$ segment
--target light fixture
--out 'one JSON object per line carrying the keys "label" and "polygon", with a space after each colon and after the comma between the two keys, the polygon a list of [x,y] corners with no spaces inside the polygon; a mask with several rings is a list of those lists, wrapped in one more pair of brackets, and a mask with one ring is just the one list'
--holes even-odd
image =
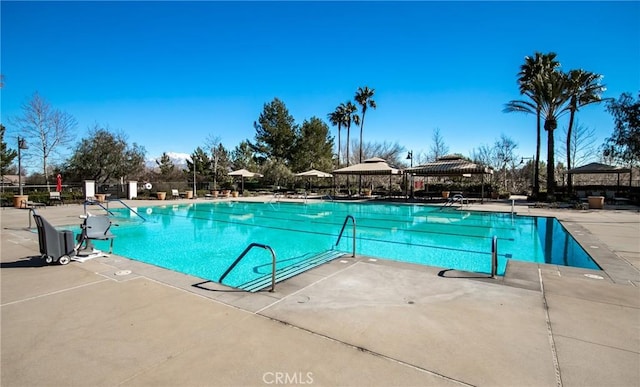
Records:
{"label": "light fixture", "polygon": [[23,195],[23,188],[21,178],[21,153],[20,151],[24,149],[28,149],[26,142],[27,141],[23,138],[18,137],[18,179],[19,191],[19,195]]}

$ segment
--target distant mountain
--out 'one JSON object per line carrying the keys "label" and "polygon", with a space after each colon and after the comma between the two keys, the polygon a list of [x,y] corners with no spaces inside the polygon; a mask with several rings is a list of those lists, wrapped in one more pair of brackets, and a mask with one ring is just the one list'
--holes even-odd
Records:
{"label": "distant mountain", "polygon": [[[172,161],[176,168],[181,169],[187,169],[187,160],[191,158],[190,154],[186,153],[172,152],[166,152]],[[157,169],[158,167],[155,160],[160,160],[161,155],[157,156],[148,158],[145,161],[145,166],[153,170]]]}

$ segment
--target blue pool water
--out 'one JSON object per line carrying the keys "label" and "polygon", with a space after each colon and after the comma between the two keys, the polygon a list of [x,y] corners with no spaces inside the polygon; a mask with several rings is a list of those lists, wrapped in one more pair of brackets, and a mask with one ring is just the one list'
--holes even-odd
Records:
{"label": "blue pool water", "polygon": [[[356,249],[358,254],[380,258],[461,270],[489,273],[491,269],[491,242],[494,235],[498,238],[499,263],[498,272],[503,275],[508,259],[599,269],[590,257],[555,218],[521,216],[504,213],[464,211],[431,206],[325,202],[303,204],[293,203],[263,203],[212,202],[143,208],[136,209],[148,219],[145,223],[128,209],[112,210],[116,215],[112,232],[117,235],[113,253],[206,279],[216,281],[248,244],[255,242],[271,246],[277,254],[279,268],[296,263],[314,254],[333,248],[346,216],[351,215],[356,219],[357,227]],[[254,278],[271,272],[271,255],[263,249],[253,249],[225,279],[225,284],[237,286]],[[346,253],[352,249],[352,228],[349,222],[339,245],[335,248]]]}

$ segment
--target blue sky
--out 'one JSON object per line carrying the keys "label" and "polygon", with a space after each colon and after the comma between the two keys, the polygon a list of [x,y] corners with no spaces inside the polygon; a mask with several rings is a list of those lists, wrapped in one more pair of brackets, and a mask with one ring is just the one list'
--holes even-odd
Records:
{"label": "blue sky", "polygon": [[[417,154],[430,151],[433,131],[438,127],[450,151],[468,155],[483,144],[492,144],[503,132],[518,143],[517,154],[530,157],[535,151],[535,117],[501,112],[507,101],[520,98],[515,77],[526,56],[538,52],[556,52],[564,70],[581,68],[604,75],[605,97],[617,97],[623,92],[639,93],[640,84],[640,2],[194,2],[1,2],[1,69],[5,83],[1,96],[2,120],[11,134],[17,134],[6,118],[21,114],[20,107],[36,90],[54,106],[75,116],[79,123],[77,139],[87,136],[87,129],[97,123],[126,133],[130,141],[145,146],[149,157],[158,157],[163,151],[190,153],[210,136],[218,136],[229,150],[244,139],[254,139],[253,125],[264,105],[275,97],[282,99],[298,124],[315,115],[323,119],[340,103],[352,99],[358,86],[373,87],[378,108],[367,112],[363,141],[396,142]],[[598,145],[612,133],[613,121],[603,106],[588,106],[578,113],[578,122],[596,131]],[[560,122],[559,133],[567,124],[567,117]]]}

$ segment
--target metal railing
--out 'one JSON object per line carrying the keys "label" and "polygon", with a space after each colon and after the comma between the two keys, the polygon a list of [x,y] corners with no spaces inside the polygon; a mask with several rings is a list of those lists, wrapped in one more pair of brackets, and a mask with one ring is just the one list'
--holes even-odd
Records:
{"label": "metal railing", "polygon": [[145,218],[132,208],[121,200],[119,199],[111,199],[107,201],[107,210],[109,207],[109,203],[112,202],[118,202],[142,219],[143,221],[147,221],[147,219]]}
{"label": "metal railing", "polygon": [[115,214],[111,212],[108,208],[102,205],[103,204],[99,202],[94,200],[85,200],[84,205],[84,214],[87,215],[87,204],[92,205],[97,205],[103,209],[108,213],[113,216],[115,216]]}
{"label": "metal railing", "polygon": [[335,245],[337,247],[340,241],[348,221],[350,219],[352,220],[353,228],[353,248],[352,257],[356,257],[356,222],[355,218],[351,215],[347,215],[343,224]]}
{"label": "metal railing", "polygon": [[32,217],[33,214],[37,215],[35,208],[29,208],[28,216],[29,224],[28,229],[30,230],[32,227],[31,221]]}
{"label": "metal railing", "polygon": [[256,243],[252,243],[245,248],[245,249],[236,259],[229,267],[219,279],[218,282],[222,284],[222,282],[224,279],[234,268],[240,261],[252,248],[256,247],[261,248],[267,250],[271,253],[272,257],[272,273],[271,288],[270,292],[274,292],[275,288],[276,270],[276,255],[274,251],[270,246],[262,244]]}
{"label": "metal railing", "polygon": [[492,237],[491,254],[491,278],[495,278],[497,274],[498,264],[498,240],[497,236]]}

